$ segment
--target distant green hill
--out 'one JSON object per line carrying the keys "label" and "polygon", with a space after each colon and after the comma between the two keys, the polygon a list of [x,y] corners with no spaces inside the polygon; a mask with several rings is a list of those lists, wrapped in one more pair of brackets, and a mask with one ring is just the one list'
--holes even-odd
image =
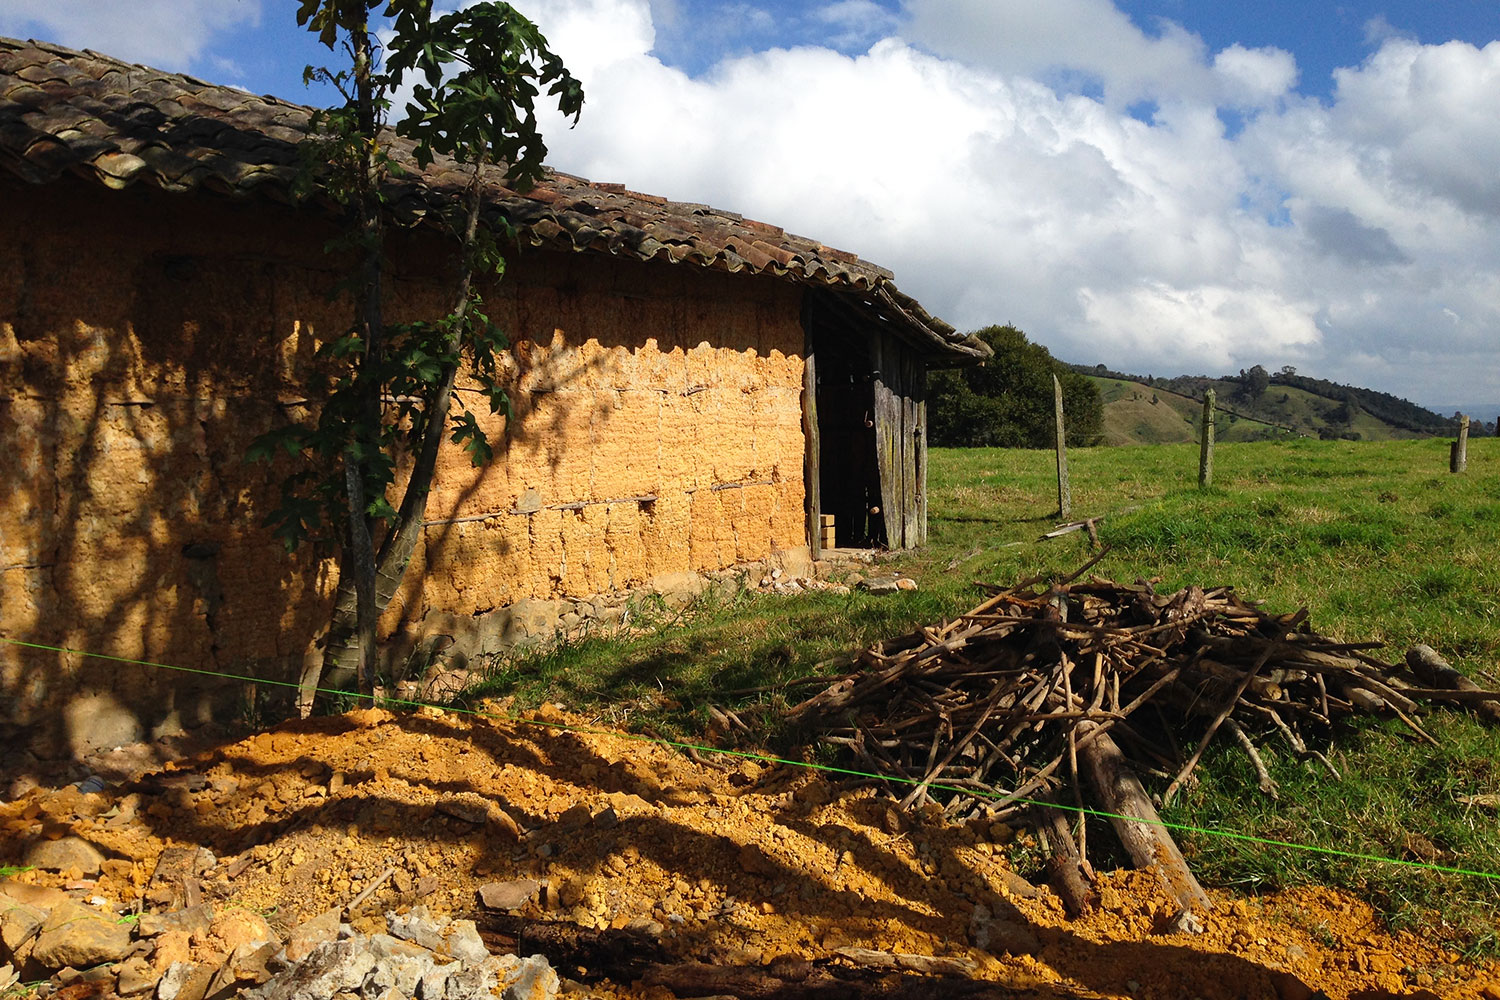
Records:
{"label": "distant green hill", "polygon": [[1092,377],[1104,403],[1103,445],[1177,443],[1197,440],[1203,394],[1212,387],[1217,399],[1216,437],[1222,441],[1253,441],[1287,437],[1312,437],[1353,440],[1386,440],[1446,435],[1455,432],[1455,422],[1390,394],[1313,379],[1287,372],[1270,375],[1262,369],[1236,377],[1185,376],[1168,379],[1135,376],[1076,364],[1073,369]]}

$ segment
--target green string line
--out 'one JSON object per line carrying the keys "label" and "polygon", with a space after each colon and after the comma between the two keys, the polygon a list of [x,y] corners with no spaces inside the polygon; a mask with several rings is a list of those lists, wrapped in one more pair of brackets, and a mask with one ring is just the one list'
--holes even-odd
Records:
{"label": "green string line", "polygon": [[[474,709],[396,698],[382,698],[384,704],[422,708],[585,735],[616,738],[634,742],[716,754],[769,764],[777,764],[897,784],[920,785],[921,780],[904,776],[879,775],[851,768],[796,760],[747,751],[713,747],[688,742],[490,713]],[[1022,797],[1008,800],[1013,803],[1070,812],[1108,820],[1118,820],[1159,826],[1169,830],[1354,860],[1500,881],[1500,874],[1298,843],[1156,819],[1152,820],[1095,809]],[[302,686],[297,683],[109,655],[0,637],[1,641],[15,646],[200,675],[302,690]],[[963,788],[927,781],[926,788],[993,799],[1006,797],[1005,793]],[[345,690],[313,687],[315,693],[348,697]]]}

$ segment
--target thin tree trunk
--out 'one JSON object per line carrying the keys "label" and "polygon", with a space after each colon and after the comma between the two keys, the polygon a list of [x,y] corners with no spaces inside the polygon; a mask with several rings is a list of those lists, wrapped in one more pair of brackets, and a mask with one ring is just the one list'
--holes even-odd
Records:
{"label": "thin tree trunk", "polygon": [[352,454],[347,450],[343,456],[346,492],[348,500],[349,552],[345,564],[352,572],[356,593],[357,618],[356,643],[358,686],[362,695],[372,695],[374,689],[377,617],[375,590],[375,555],[372,540],[364,514],[365,500],[361,469]]}
{"label": "thin tree trunk", "polygon": [[[356,198],[360,235],[360,300],[358,304],[358,324],[365,346],[359,364],[362,388],[358,403],[359,424],[352,433],[368,448],[374,447],[381,416],[379,372],[383,358],[382,274],[383,225],[377,191],[379,179],[369,143],[361,144],[360,180]],[[349,528],[350,558],[344,560],[344,568],[351,570],[355,617],[350,660],[357,674],[360,693],[373,696],[376,628],[379,613],[376,606],[376,562],[373,549],[373,525],[367,515],[368,504],[363,487],[366,460],[356,460],[349,450],[343,456]],[[351,31],[359,131],[364,136],[376,136],[379,123],[373,83],[374,53],[367,27],[363,22]]]}
{"label": "thin tree trunk", "polygon": [[[339,652],[338,662],[356,675],[361,693],[373,695],[377,621],[382,606],[376,598],[377,561],[373,549],[374,522],[367,516],[368,500],[363,490],[365,463],[346,450],[343,456],[349,550],[341,565],[340,584],[328,629],[313,643],[323,642],[322,670],[315,666],[315,650],[309,649],[300,683],[299,710],[306,716],[316,689],[325,676],[336,644]],[[363,443],[367,451],[377,446],[382,409],[378,372],[384,356],[382,289],[383,222],[378,189],[380,178],[370,144],[362,143],[354,201],[359,234],[359,286],[355,322],[364,347],[358,366],[362,393],[357,405],[359,427],[353,428],[350,444]],[[365,21],[349,29],[354,61],[354,82],[357,125],[360,135],[376,136],[380,121],[374,81],[374,49]]]}
{"label": "thin tree trunk", "polygon": [[[399,588],[420,536],[438,455],[444,439],[458,363],[458,344],[455,339],[446,346],[455,359],[447,365],[432,399],[424,432],[397,516],[383,542],[373,567],[374,615],[379,618]],[[354,672],[360,660],[360,626],[355,581],[340,581],[324,656],[324,671]],[[477,166],[468,189],[459,279],[452,315],[460,321],[467,311],[473,273],[468,254],[476,235],[481,202]],[[454,339],[461,324],[454,323]]]}

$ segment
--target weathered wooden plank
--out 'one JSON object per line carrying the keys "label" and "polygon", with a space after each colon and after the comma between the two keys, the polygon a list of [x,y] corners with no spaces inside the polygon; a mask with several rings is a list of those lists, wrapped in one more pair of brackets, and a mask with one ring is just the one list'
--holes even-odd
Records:
{"label": "weathered wooden plank", "polygon": [[902,441],[903,449],[903,504],[902,509],[903,531],[903,546],[908,549],[917,547],[920,543],[918,535],[918,518],[917,433],[918,429],[916,391],[917,375],[917,360],[914,352],[902,348],[903,364],[902,408],[903,412]]}
{"label": "weathered wooden plank", "polygon": [[802,400],[802,412],[805,443],[804,454],[804,479],[808,543],[812,559],[821,559],[821,503],[820,438],[817,409],[816,356],[810,330],[805,339],[804,362],[804,382]]}
{"label": "weathered wooden plank", "polygon": [[916,373],[914,388],[916,403],[916,414],[917,426],[914,433],[916,448],[916,488],[917,492],[916,541],[918,545],[926,545],[928,537],[927,474],[928,469],[927,414],[927,383],[925,362],[918,358],[915,363]]}
{"label": "weathered wooden plank", "polygon": [[886,336],[871,337],[872,366],[877,374],[874,381],[874,427],[880,492],[881,520],[884,526],[885,544],[892,548],[900,547],[902,543],[900,532],[900,423],[898,398],[892,386],[896,358],[887,349]]}

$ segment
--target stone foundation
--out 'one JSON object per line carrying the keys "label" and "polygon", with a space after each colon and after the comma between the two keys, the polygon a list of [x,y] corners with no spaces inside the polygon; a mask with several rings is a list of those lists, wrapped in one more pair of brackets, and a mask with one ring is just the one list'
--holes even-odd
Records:
{"label": "stone foundation", "polygon": [[768,559],[703,573],[683,572],[662,575],[639,588],[570,599],[527,598],[480,616],[433,615],[421,622],[423,627],[396,638],[383,651],[383,665],[388,675],[399,681],[390,694],[403,699],[423,701],[449,698],[472,682],[487,664],[512,653],[539,648],[549,643],[613,634],[661,608],[676,612],[702,597],[722,600],[756,587],[774,573],[778,579],[825,579],[842,568],[870,561],[871,553],[845,553],[833,560],[811,561],[807,547],[778,551]]}

